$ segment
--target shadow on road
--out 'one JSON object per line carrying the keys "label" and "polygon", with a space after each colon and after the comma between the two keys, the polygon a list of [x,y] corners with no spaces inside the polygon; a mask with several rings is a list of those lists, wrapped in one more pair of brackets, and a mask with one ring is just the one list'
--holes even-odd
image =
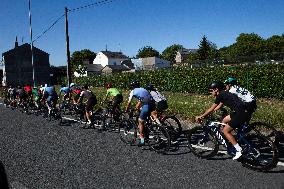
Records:
{"label": "shadow on road", "polygon": [[9,187],[8,181],[5,169],[3,164],[0,160],[0,185],[1,189],[8,189]]}

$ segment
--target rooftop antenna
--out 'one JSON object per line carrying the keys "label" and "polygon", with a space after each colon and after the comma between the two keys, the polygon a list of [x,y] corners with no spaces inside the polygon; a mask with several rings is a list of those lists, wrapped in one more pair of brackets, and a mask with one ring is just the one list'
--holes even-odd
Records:
{"label": "rooftop antenna", "polygon": [[107,48],[107,43],[106,46],[106,51],[108,51]]}

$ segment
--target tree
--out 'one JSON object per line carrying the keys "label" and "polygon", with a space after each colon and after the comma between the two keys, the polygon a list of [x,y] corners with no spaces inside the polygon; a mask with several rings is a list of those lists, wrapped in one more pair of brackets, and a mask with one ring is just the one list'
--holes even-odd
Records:
{"label": "tree", "polygon": [[79,51],[75,51],[71,56],[71,69],[73,73],[77,68],[78,70],[79,65],[83,66],[83,61],[88,60],[86,61],[93,62],[96,56],[96,53],[93,52],[88,49],[86,49]]}
{"label": "tree", "polygon": [[138,50],[138,54],[135,56],[138,58],[155,57],[160,57],[160,53],[156,50],[154,49],[150,46],[146,46]]}
{"label": "tree", "polygon": [[201,41],[200,42],[199,48],[197,52],[198,52],[199,56],[199,60],[203,60],[202,61],[209,59],[210,50],[211,50],[210,46],[210,42],[207,40],[206,36],[203,36]]}
{"label": "tree", "polygon": [[173,44],[175,45],[172,45],[168,47],[163,51],[161,57],[162,55],[162,58],[169,61],[173,63],[174,61],[175,63],[175,58],[178,50],[183,48],[183,46],[178,44]]}

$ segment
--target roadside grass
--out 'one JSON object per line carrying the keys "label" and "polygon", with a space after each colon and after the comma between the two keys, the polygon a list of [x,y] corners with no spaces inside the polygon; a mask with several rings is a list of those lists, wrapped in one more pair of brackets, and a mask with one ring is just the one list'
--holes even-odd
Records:
{"label": "roadside grass", "polygon": [[[194,117],[203,113],[207,109],[214,103],[214,99],[211,95],[206,95],[188,94],[182,93],[162,92],[167,98],[169,107],[166,113],[170,114],[174,114],[183,119],[189,121],[194,122]],[[252,121],[259,121],[266,122],[271,124],[275,127],[279,129],[284,130],[284,101],[273,99],[257,99],[257,105],[258,107],[256,111],[253,115]],[[103,100],[106,93],[106,89],[102,88],[92,88],[93,92],[97,95],[98,102],[101,102]],[[124,90],[122,91],[124,99],[124,102],[122,106],[125,107],[127,101],[128,95],[130,91]]]}

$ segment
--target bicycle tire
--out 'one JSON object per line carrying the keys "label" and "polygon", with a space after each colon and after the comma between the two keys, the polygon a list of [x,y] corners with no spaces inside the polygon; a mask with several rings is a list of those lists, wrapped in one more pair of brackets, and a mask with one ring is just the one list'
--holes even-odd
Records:
{"label": "bicycle tire", "polygon": [[267,137],[273,142],[275,142],[276,146],[279,142],[279,139],[278,132],[271,124],[263,122],[254,122],[249,124],[250,128],[255,131],[255,132]]}
{"label": "bicycle tire", "polygon": [[218,153],[219,148],[219,144],[217,139],[215,133],[207,128],[201,126],[197,126],[189,130],[188,135],[187,133],[188,145],[192,153],[197,157],[206,159],[210,158],[214,156]]}
{"label": "bicycle tire", "polygon": [[169,151],[171,144],[171,140],[170,135],[167,130],[165,125],[156,125],[154,124],[149,127],[145,127],[145,139],[151,149],[158,153],[162,153],[165,154]]}
{"label": "bicycle tire", "polygon": [[174,116],[166,116],[161,120],[162,124],[165,124],[169,134],[172,139],[180,137],[180,136],[182,133],[182,129],[180,121]]}
{"label": "bicycle tire", "polygon": [[120,122],[118,128],[118,133],[120,137],[121,141],[123,141],[125,144],[130,145],[132,146],[137,144],[138,134],[138,129],[137,125],[133,120],[129,120],[125,119]]}
{"label": "bicycle tire", "polygon": [[248,133],[245,137],[246,140],[249,141],[250,145],[239,142],[243,149],[243,155],[241,159],[241,164],[242,162],[243,166],[256,171],[264,171],[262,172],[268,171],[276,167],[278,162],[278,150],[276,145],[268,138],[258,133]]}

